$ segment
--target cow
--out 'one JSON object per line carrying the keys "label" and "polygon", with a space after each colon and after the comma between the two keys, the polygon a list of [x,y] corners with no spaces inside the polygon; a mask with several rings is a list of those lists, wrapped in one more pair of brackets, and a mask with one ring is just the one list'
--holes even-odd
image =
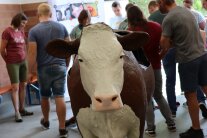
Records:
{"label": "cow", "polygon": [[[49,42],[46,49],[48,53],[56,57],[63,58],[68,58],[72,53],[77,55],[75,59],[68,78],[68,86],[72,110],[75,117],[76,117],[81,109],[90,107],[91,110],[95,112],[103,112],[120,110],[127,105],[140,120],[140,136],[137,137],[143,138],[145,119],[145,115],[147,103],[152,95],[154,90],[154,78],[152,66],[144,60],[135,58],[131,51],[141,50],[141,47],[148,41],[149,37],[147,33],[141,32],[133,32],[127,33],[124,36],[116,35],[110,27],[102,23],[97,23],[83,28],[82,34],[81,38],[70,42],[58,39]],[[144,65],[138,64],[137,59],[140,63],[144,63]],[[143,52],[138,52],[142,54],[143,56]],[[85,138],[83,132],[82,134],[84,138]]]}

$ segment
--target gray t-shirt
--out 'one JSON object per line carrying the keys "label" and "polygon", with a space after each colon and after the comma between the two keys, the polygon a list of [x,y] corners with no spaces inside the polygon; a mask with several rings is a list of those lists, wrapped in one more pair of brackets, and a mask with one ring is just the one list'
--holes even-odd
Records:
{"label": "gray t-shirt", "polygon": [[170,37],[172,41],[173,45],[176,49],[176,61],[179,63],[185,63],[193,60],[205,54],[204,48],[204,44],[202,39],[198,25],[194,16],[190,11],[185,8],[178,6],[176,7],[170,11],[164,19],[162,26],[163,31],[162,34],[164,36]]}
{"label": "gray t-shirt", "polygon": [[46,21],[48,22],[43,22],[39,23],[35,26],[29,31],[29,42],[36,42],[37,46],[37,61],[38,67],[39,67],[52,64],[60,64],[64,65],[66,64],[65,59],[62,59],[54,57],[50,55],[46,52],[45,48],[48,42],[54,39],[60,38],[61,39],[66,39],[64,38],[68,37],[68,33],[66,29],[62,24],[52,21]]}

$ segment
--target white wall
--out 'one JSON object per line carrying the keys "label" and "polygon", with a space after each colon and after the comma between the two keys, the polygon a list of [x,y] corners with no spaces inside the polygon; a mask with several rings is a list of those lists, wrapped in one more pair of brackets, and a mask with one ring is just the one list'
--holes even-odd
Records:
{"label": "white wall", "polygon": [[19,4],[20,2],[20,0],[0,0],[0,4]]}
{"label": "white wall", "polygon": [[47,2],[47,0],[18,0],[22,3],[19,4],[23,4],[36,3]]}
{"label": "white wall", "polygon": [[0,4],[22,4],[33,3],[46,2],[48,1],[46,0],[0,0]]}

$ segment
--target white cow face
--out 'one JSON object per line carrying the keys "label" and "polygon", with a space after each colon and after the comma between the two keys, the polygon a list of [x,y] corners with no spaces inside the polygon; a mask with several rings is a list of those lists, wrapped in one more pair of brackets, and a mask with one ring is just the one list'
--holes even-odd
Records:
{"label": "white cow face", "polygon": [[123,63],[124,63],[123,58],[123,49],[120,43],[118,42],[116,37],[112,31],[108,26],[101,24],[96,24],[96,25],[85,27],[83,30],[80,45],[78,52],[78,56],[80,68],[81,81],[85,90],[91,98],[92,102],[92,109],[97,111],[101,111],[117,109],[121,108],[123,105],[120,96],[122,90],[124,78]]}

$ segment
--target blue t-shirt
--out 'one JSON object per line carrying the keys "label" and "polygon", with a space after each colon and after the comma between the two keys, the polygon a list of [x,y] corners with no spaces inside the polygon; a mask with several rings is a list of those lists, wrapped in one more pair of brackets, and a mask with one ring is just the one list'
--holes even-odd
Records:
{"label": "blue t-shirt", "polygon": [[59,64],[66,65],[65,59],[62,59],[54,57],[50,55],[46,52],[45,48],[48,42],[54,39],[60,38],[61,39],[66,39],[64,38],[68,37],[68,33],[66,29],[62,24],[52,21],[45,21],[47,22],[43,22],[39,23],[35,26],[29,31],[29,42],[36,42],[37,46],[37,61],[38,67],[39,67],[52,64]]}

